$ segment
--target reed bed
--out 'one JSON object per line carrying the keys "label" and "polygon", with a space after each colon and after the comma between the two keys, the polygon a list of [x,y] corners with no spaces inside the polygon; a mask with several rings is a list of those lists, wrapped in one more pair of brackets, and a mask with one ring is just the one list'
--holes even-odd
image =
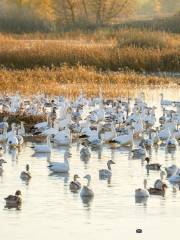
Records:
{"label": "reed bed", "polygon": [[0,74],[0,89],[1,95],[4,95],[14,93],[17,91],[24,95],[32,95],[44,93],[50,95],[63,95],[72,98],[78,97],[81,89],[88,97],[94,96],[98,96],[100,87],[102,89],[104,96],[109,97],[113,97],[133,95],[136,90],[152,87],[164,87],[176,85],[177,83],[174,78],[162,77],[151,76],[147,76],[133,72],[99,72],[92,68],[88,67],[84,67],[79,65],[80,66],[72,67],[64,66],[60,68],[43,68],[20,70],[13,70],[1,69]]}
{"label": "reed bed", "polygon": [[10,126],[13,123],[20,124],[20,122],[24,122],[25,126],[25,129],[28,130],[34,125],[37,123],[42,122],[47,120],[47,115],[43,114],[39,115],[20,114],[21,113],[12,113],[2,112],[4,113],[0,113],[0,121],[3,121],[4,117],[8,117],[7,121],[9,124]]}
{"label": "reed bed", "polygon": [[7,68],[15,69],[19,69],[43,67],[60,67],[66,64],[69,66],[75,66],[78,64],[85,66],[90,66],[103,71],[111,70],[110,71],[128,70],[126,69],[142,72],[163,71],[176,72],[180,72],[180,38],[178,35],[174,35],[163,33],[138,30],[130,29],[132,30],[110,31],[100,30],[95,33],[92,33],[88,35],[79,35],[79,38],[73,39],[60,38],[57,40],[40,40],[36,39],[32,40],[20,40],[6,36],[0,36],[0,65]]}

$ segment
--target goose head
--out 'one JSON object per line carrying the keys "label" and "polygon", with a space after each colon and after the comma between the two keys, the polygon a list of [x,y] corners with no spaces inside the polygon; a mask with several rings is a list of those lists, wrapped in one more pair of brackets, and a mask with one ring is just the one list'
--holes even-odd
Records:
{"label": "goose head", "polygon": [[5,163],[7,163],[4,159],[0,159],[0,166],[1,166]]}
{"label": "goose head", "polygon": [[146,157],[145,160],[147,163],[148,165],[150,162],[150,158],[148,157]]}
{"label": "goose head", "polygon": [[69,151],[65,151],[64,156],[65,159],[67,159],[71,157],[72,155]]}
{"label": "goose head", "polygon": [[75,181],[79,178],[80,178],[76,173],[74,176],[74,181]]}
{"label": "goose head", "polygon": [[30,169],[30,167],[28,163],[26,166],[26,171],[28,172]]}
{"label": "goose head", "polygon": [[107,163],[108,169],[111,170],[111,164],[115,164],[115,162],[111,160],[110,159]]}
{"label": "goose head", "polygon": [[15,196],[21,196],[22,195],[20,190],[18,190],[15,192]]}
{"label": "goose head", "polygon": [[168,187],[167,184],[163,183],[162,186],[162,191],[165,192]]}

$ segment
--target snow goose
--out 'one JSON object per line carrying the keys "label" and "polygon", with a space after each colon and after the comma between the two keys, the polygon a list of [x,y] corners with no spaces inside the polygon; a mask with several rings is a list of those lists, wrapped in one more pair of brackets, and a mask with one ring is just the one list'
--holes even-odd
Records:
{"label": "snow goose", "polygon": [[35,152],[38,153],[50,153],[51,151],[51,147],[50,138],[51,137],[47,136],[47,142],[48,143],[44,144],[39,145],[41,144],[36,145],[33,147]]}
{"label": "snow goose", "polygon": [[135,190],[135,197],[138,198],[145,198],[150,196],[150,195],[147,189],[147,181],[148,180],[144,179],[144,189],[140,188]]}
{"label": "snow goose", "polygon": [[107,165],[108,169],[103,169],[99,170],[99,178],[102,179],[106,179],[111,177],[112,176],[112,172],[111,169],[112,171],[111,166],[113,164],[115,164],[115,162],[111,160],[110,159],[107,163]]}
{"label": "snow goose", "polygon": [[70,155],[69,152],[65,152],[64,155],[64,162],[51,162],[48,167],[50,170],[51,171],[55,173],[68,173],[70,169],[69,164],[68,157],[69,159]]}
{"label": "snow goose", "polygon": [[122,146],[132,146],[133,144],[133,138],[134,128],[132,128],[128,131],[130,132],[127,134],[120,135],[116,137],[113,141],[121,145]]}
{"label": "snow goose", "polygon": [[166,147],[169,148],[176,148],[178,145],[178,143],[175,137],[170,133],[169,134],[170,136],[166,142]]}
{"label": "snow goose", "polygon": [[154,188],[158,189],[162,189],[162,185],[167,183],[163,182],[164,178],[166,175],[165,171],[160,171],[160,179],[157,179],[154,184]]}
{"label": "snow goose", "polygon": [[177,166],[173,164],[174,165],[172,165],[169,167],[165,168],[166,174],[167,172],[167,177],[171,177],[173,175],[179,174],[180,170],[178,167],[179,166]]}
{"label": "snow goose", "polygon": [[163,106],[171,106],[173,102],[174,101],[166,100],[165,101],[164,97],[163,93],[160,94],[161,98],[161,103],[160,101],[162,107]]}

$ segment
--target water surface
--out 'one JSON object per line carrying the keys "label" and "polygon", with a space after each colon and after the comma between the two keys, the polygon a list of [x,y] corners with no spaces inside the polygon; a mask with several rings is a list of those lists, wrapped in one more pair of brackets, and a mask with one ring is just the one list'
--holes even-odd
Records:
{"label": "water surface", "polygon": [[[134,193],[135,188],[142,187],[143,178],[148,178],[148,185],[152,186],[154,182],[159,176],[159,172],[151,172],[148,176],[145,169],[145,165],[144,161],[132,159],[129,148],[114,148],[108,145],[103,146],[101,149],[92,151],[90,160],[87,162],[81,161],[79,153],[81,147],[79,143],[75,142],[70,148],[72,155],[70,162],[71,172],[67,175],[51,175],[47,167],[49,155],[35,155],[31,147],[33,143],[28,142],[23,147],[17,158],[12,153],[6,152],[5,157],[7,164],[3,166],[5,170],[3,175],[0,179],[0,207],[1,239],[9,240],[13,238],[18,240],[47,239],[53,238],[67,240],[79,240],[84,239],[88,240],[99,239],[121,239],[126,240],[133,239],[169,239],[173,236],[179,236],[180,208],[180,192],[178,188],[175,191],[170,184],[165,197],[155,196],[151,196],[146,202],[138,203],[135,202]],[[78,193],[74,194],[69,191],[69,183],[76,172],[81,176],[81,180],[84,184],[83,176],[88,173],[92,175],[92,188],[95,194],[94,199],[90,202],[83,202]],[[165,167],[175,163],[180,166],[180,145],[176,151],[167,152],[163,146],[152,149],[150,153],[154,162],[162,163]],[[146,91],[146,98],[149,104],[158,106],[158,115],[161,115],[159,103],[159,94],[162,90],[166,98],[177,100],[179,95],[180,101],[180,89],[174,89],[154,90]],[[21,189],[23,196],[23,204],[21,211],[4,209],[4,196],[14,193],[16,189]],[[113,159],[116,163],[113,167],[113,175],[110,182],[99,180],[98,170],[105,167],[106,163],[108,159]],[[23,183],[19,177],[20,173],[24,168],[27,163],[30,164],[32,176],[33,176],[29,184]],[[54,148],[50,158],[54,161],[62,161],[65,148],[60,147]],[[142,228],[144,233],[138,234],[135,232],[137,228]]]}

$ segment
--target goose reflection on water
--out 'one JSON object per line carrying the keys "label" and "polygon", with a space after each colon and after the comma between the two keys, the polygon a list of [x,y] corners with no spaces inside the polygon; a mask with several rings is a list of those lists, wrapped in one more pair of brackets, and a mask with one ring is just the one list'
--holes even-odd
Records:
{"label": "goose reflection on water", "polygon": [[61,173],[51,172],[51,174],[50,172],[48,176],[51,177],[53,177],[54,181],[55,180],[59,179],[64,181],[64,184],[67,184],[69,180],[69,173]]}

